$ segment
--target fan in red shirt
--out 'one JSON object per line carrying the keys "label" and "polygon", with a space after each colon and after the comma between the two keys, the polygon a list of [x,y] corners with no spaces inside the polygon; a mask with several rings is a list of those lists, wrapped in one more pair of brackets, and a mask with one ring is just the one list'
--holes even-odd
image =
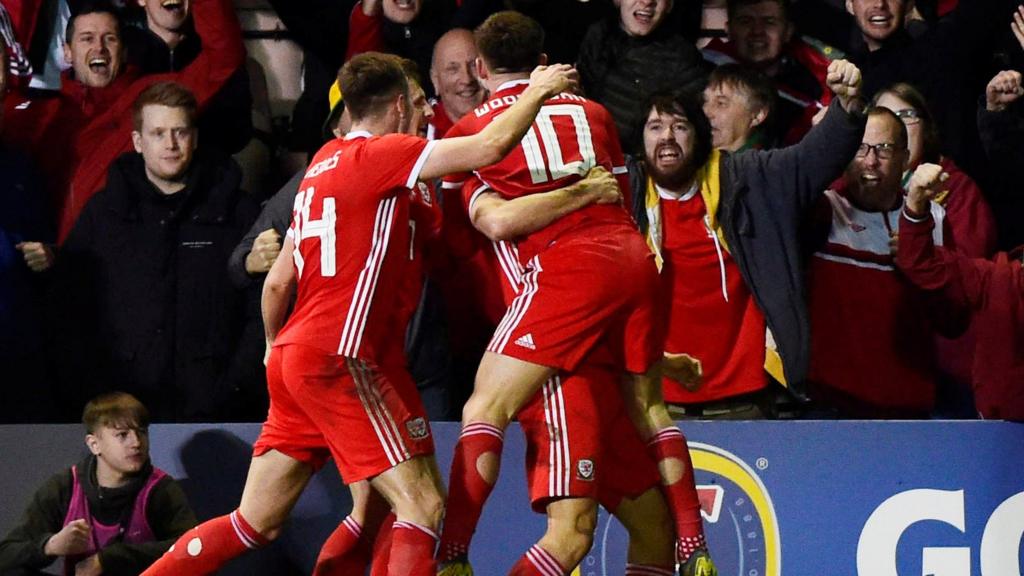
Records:
{"label": "fan in red shirt", "polygon": [[[520,101],[484,132],[470,137],[431,142],[402,133],[411,116],[408,82],[399,63],[391,56],[369,53],[353,58],[338,75],[353,125],[346,139],[329,142],[314,158],[297,195],[291,230],[264,286],[263,311],[269,349],[268,373],[271,407],[254,455],[239,508],[230,514],[205,523],[183,536],[145,575],[211,574],[227,561],[276,537],[313,473],[331,455],[347,483],[364,479],[391,503],[396,515],[388,556],[388,575],[433,575],[436,532],[444,510],[430,429],[410,378],[400,363],[403,325],[396,314],[405,308],[387,306],[401,298],[413,232],[408,227],[410,192],[417,182],[498,162],[522,137],[544,100],[571,87],[574,74],[569,66],[540,67]],[[294,311],[281,329],[293,289],[298,293]]]}
{"label": "fan in red shirt", "polygon": [[[606,345],[616,366],[633,374],[637,385],[627,387],[625,394],[635,421],[666,478],[665,491],[676,521],[680,558],[684,562],[699,549],[699,563],[708,564],[686,440],[672,422],[660,398],[660,381],[649,374],[661,357],[665,326],[659,311],[660,284],[653,256],[623,207],[615,204],[591,204],[517,240],[519,264],[523,266],[522,288],[498,328],[478,370],[474,391],[463,412],[463,426],[450,477],[449,506],[440,560],[449,562],[442,573],[459,573],[466,565],[465,550],[497,475],[504,430],[512,416],[558,372],[576,373],[592,351]],[[477,178],[501,198],[488,197],[482,188],[471,201],[470,214],[477,228],[492,203],[542,193],[573,183],[597,164],[620,177],[620,188],[627,189],[624,161],[614,123],[604,107],[573,94],[561,94],[546,103],[520,145],[499,163],[476,171]],[[537,23],[515,12],[495,13],[477,30],[478,74],[491,91],[491,97],[449,131],[451,137],[492,127],[523,94],[525,72],[542,60],[543,31]],[[589,546],[588,536],[574,528],[592,521],[597,505],[585,499],[568,499],[553,503],[559,510],[548,509],[551,527],[564,527],[548,535],[519,561],[512,574],[551,573],[573,567]]]}

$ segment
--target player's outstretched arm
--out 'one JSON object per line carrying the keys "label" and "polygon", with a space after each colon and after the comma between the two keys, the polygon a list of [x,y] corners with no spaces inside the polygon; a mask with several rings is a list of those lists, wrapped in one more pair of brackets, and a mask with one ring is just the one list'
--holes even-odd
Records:
{"label": "player's outstretched arm", "polygon": [[289,305],[296,283],[293,259],[294,242],[291,236],[287,236],[281,251],[270,270],[264,282],[261,304],[267,347],[266,355],[269,356],[269,352],[278,333],[283,326],[287,315]]}
{"label": "player's outstretched arm", "polygon": [[585,178],[571,185],[545,193],[528,195],[507,201],[473,178],[466,185],[481,188],[471,201],[469,212],[473,226],[490,239],[495,241],[510,240],[539,230],[568,214],[588,205],[621,202],[622,196],[616,178],[599,165],[590,170]]}
{"label": "player's outstretched arm", "polygon": [[479,132],[469,136],[442,139],[436,142],[434,150],[429,156],[420,172],[420,180],[428,180],[453,173],[471,171],[498,162],[520,142],[532,123],[544,101],[558,94],[575,88],[577,77],[575,69],[565,64],[557,64],[549,66],[538,66],[531,75],[529,87],[521,94],[516,102]]}

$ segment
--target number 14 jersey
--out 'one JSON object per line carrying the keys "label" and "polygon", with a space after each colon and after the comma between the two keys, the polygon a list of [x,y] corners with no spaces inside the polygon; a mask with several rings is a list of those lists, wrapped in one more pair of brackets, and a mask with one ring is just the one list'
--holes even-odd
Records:
{"label": "number 14 jersey", "polygon": [[379,364],[401,352],[409,313],[405,291],[419,292],[422,281],[420,274],[411,274],[414,257],[413,228],[410,218],[410,200],[416,198],[419,173],[434,145],[420,138],[397,134],[376,137],[364,132],[357,132],[326,144],[312,160],[295,200],[292,223],[288,233],[296,245],[293,254],[298,280],[296,305],[274,345],[295,343],[311,346],[331,354],[373,361]]}
{"label": "number 14 jersey", "polygon": [[[551,191],[571,184],[581,179],[593,167],[599,165],[616,176],[628,205],[629,186],[624,159],[613,120],[607,110],[597,103],[573,94],[564,93],[546,101],[521,143],[499,162],[476,171],[473,177],[465,174],[446,177],[447,187],[462,183],[467,204],[471,205],[476,196],[488,188],[507,199]],[[525,238],[516,239],[520,260],[524,264],[563,234],[570,232],[574,234],[583,233],[592,225],[600,225],[604,235],[609,224],[620,224],[624,230],[636,233],[632,220],[621,204],[592,204],[568,215]],[[506,82],[482,105],[464,116],[445,136],[452,137],[477,133],[515,102],[528,85],[528,80]]]}

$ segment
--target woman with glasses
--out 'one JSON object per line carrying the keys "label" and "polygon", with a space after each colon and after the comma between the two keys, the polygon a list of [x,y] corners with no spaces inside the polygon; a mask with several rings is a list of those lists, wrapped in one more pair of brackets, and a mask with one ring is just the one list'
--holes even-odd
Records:
{"label": "woman with glasses", "polygon": [[909,162],[904,178],[904,188],[916,167],[923,163],[939,164],[949,175],[945,189],[936,200],[945,210],[957,250],[970,257],[988,257],[995,251],[997,238],[994,217],[976,182],[959,168],[952,160],[942,154],[943,144],[936,124],[923,95],[910,84],[897,83],[877,93],[872,105],[891,109],[903,122],[908,132]]}

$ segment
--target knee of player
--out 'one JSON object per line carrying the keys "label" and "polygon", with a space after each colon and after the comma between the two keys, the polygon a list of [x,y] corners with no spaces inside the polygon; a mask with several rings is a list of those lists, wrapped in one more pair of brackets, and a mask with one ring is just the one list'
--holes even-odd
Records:
{"label": "knee of player", "polygon": [[503,429],[507,427],[516,411],[515,407],[509,406],[499,397],[489,394],[474,392],[463,407],[462,420],[464,424],[483,422]]}
{"label": "knee of player", "polygon": [[573,566],[579,563],[591,548],[597,521],[597,512],[595,508],[578,514],[571,522],[549,522],[548,531],[545,538],[559,549],[561,558]]}

